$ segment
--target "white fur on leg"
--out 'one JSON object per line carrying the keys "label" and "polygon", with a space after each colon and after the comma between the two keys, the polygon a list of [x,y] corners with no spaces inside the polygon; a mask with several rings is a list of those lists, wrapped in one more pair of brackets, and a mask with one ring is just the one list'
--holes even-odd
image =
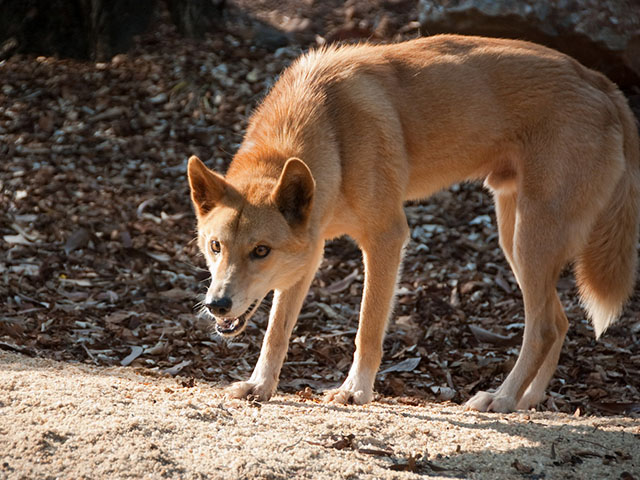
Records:
{"label": "white fur on leg", "polygon": [[355,361],[347,378],[341,386],[337,389],[330,390],[325,393],[325,400],[328,402],[342,404],[354,403],[359,405],[368,403],[373,400],[373,386],[375,378],[375,374],[366,373],[359,366],[357,361]]}
{"label": "white fur on leg", "polygon": [[224,389],[224,394],[229,398],[234,398],[239,399],[246,398],[253,395],[262,401],[266,401],[270,399],[275,392],[275,384],[271,385],[264,383],[256,383],[249,381],[244,382],[237,382]]}
{"label": "white fur on leg", "polygon": [[489,412],[506,413],[514,411],[516,407],[515,399],[508,396],[503,396],[499,394],[499,391],[494,393],[481,391],[475,394],[465,405],[467,409],[485,412]]}

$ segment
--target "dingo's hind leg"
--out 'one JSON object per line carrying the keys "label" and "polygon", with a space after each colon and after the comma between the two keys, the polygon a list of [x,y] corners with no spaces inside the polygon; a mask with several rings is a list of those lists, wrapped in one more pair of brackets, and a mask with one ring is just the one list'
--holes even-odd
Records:
{"label": "dingo's hind leg", "polygon": [[520,198],[514,221],[514,238],[512,263],[523,294],[525,310],[525,328],[522,348],[515,366],[499,389],[494,393],[480,392],[467,402],[467,406],[473,409],[485,411],[507,412],[515,409],[527,388],[531,385],[531,396],[528,401],[535,401],[544,389],[555,369],[566,329],[564,313],[559,317],[560,304],[555,287],[560,271],[568,259],[569,242],[566,224],[563,220],[561,208],[554,209],[551,202],[544,204],[528,198]]}
{"label": "dingo's hind leg", "polygon": [[537,405],[545,398],[545,391],[557,367],[558,361],[567,331],[569,326],[568,321],[561,303],[556,294],[555,301],[555,313],[554,317],[556,332],[555,340],[548,353],[543,363],[535,377],[528,387],[517,405],[517,409],[528,409]]}
{"label": "dingo's hind leg", "polygon": [[513,247],[516,213],[517,194],[515,192],[503,193],[499,191],[494,193],[496,215],[499,233],[499,243],[517,281],[517,274],[513,258]]}
{"label": "dingo's hind leg", "polygon": [[[555,371],[566,333],[568,329],[568,321],[561,303],[556,294],[554,319],[557,336],[543,363],[534,379],[529,385],[523,396],[517,405],[517,409],[528,409],[538,404],[543,400],[546,388]],[[506,193],[498,191],[494,193],[495,200],[496,214],[499,231],[500,244],[516,278],[518,277],[513,257],[513,246],[516,218],[517,192],[510,192]]]}

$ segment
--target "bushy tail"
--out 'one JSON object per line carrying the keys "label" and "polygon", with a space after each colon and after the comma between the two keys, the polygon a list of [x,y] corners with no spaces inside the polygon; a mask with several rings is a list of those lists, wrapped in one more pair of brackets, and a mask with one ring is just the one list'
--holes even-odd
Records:
{"label": "bushy tail", "polygon": [[640,148],[635,120],[622,94],[616,91],[612,93],[612,99],[616,103],[624,128],[624,152],[626,163],[626,168],[607,206],[600,215],[589,237],[588,243],[575,262],[575,273],[581,299],[592,321],[597,339],[618,318],[624,303],[633,292],[637,266],[638,253],[637,249],[640,202]]}

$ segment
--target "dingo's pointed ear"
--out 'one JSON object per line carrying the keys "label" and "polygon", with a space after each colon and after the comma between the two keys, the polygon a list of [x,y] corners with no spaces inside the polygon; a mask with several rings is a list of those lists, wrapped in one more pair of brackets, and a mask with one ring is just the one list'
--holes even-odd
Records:
{"label": "dingo's pointed ear", "polygon": [[310,214],[315,190],[315,181],[309,168],[303,161],[297,158],[290,158],[285,164],[277,184],[271,195],[272,199],[291,226],[300,226],[305,224]]}
{"label": "dingo's pointed ear", "polygon": [[227,184],[222,176],[207,168],[201,160],[195,156],[190,156],[188,164],[188,176],[191,192],[191,198],[198,216],[206,215],[224,196]]}

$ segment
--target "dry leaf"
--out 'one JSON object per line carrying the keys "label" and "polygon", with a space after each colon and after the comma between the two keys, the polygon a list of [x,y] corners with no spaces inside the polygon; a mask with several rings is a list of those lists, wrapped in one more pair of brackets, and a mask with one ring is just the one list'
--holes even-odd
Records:
{"label": "dry leaf", "polygon": [[410,372],[416,369],[422,359],[419,356],[414,358],[409,358],[403,361],[389,367],[378,373],[383,374],[393,372]]}
{"label": "dry leaf", "polygon": [[138,346],[131,346],[131,353],[119,363],[123,366],[127,366],[129,365],[137,358],[142,354],[144,349],[142,347]]}
{"label": "dry leaf", "polygon": [[511,465],[520,473],[525,474],[529,474],[533,472],[534,471],[533,467],[530,466],[522,463],[517,459],[516,458]]}
{"label": "dry leaf", "polygon": [[469,325],[468,327],[479,342],[502,346],[513,346],[521,344],[521,334],[516,334],[508,337],[494,333],[474,325]]}
{"label": "dry leaf", "polygon": [[79,228],[72,233],[67,239],[64,246],[64,250],[67,255],[77,249],[85,247],[88,243],[90,239],[90,235],[87,229],[83,228]]}

